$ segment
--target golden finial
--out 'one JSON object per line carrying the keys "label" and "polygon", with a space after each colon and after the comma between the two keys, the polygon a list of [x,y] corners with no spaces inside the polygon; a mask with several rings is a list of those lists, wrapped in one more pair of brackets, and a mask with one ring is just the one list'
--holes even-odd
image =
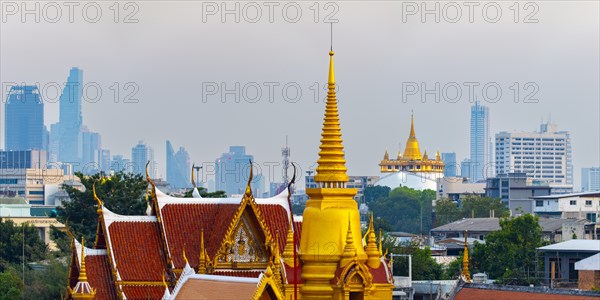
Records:
{"label": "golden finial", "polygon": [[65,223],[65,227],[67,235],[73,239],[75,238],[75,237],[69,225],[69,220],[70,219],[66,218]]}
{"label": "golden finial", "polygon": [[465,281],[467,282],[471,282],[471,279],[469,269],[469,264],[468,243],[468,231],[464,230],[464,245],[463,260],[462,264],[463,264],[462,276]]}
{"label": "golden finial", "polygon": [[437,161],[441,160],[441,156],[439,150],[437,150],[436,153],[436,159]]}
{"label": "golden finial", "polygon": [[335,88],[336,88],[334,70],[334,61],[333,59],[334,51],[329,52],[330,57],[327,99],[322,130],[322,136],[320,148],[319,157],[317,164],[316,174],[314,178],[315,182],[325,183],[324,187],[344,187],[344,183],[348,181],[347,169],[345,165],[344,149],[341,131],[337,100]]}
{"label": "golden finial", "polygon": [[428,155],[426,150],[425,149],[423,156],[423,160],[428,160]]}
{"label": "golden finial", "polygon": [[245,195],[247,196],[251,196],[252,194],[251,183],[253,179],[253,167],[252,162],[250,159],[249,164],[250,168],[248,181],[247,186],[245,191]]}
{"label": "golden finial", "polygon": [[384,160],[389,160],[389,155],[387,149],[386,150],[384,156]]}
{"label": "golden finial", "polygon": [[82,241],[81,260],[80,273],[78,279],[81,282],[87,282],[87,276],[85,262],[85,240],[83,235],[82,237]]}
{"label": "golden finial", "polygon": [[94,182],[92,186],[92,188],[93,196],[97,203],[97,213],[102,213],[102,211],[103,201],[98,197],[96,193],[96,189],[95,187],[96,183]]}
{"label": "golden finial", "polygon": [[198,273],[203,274],[207,273],[206,272],[206,263],[207,263],[205,246],[204,241],[204,229],[201,229],[200,249],[199,261],[198,268]]}
{"label": "golden finial", "polygon": [[367,245],[365,251],[368,257],[367,264],[372,268],[378,268],[380,264],[380,253],[378,249],[374,227],[373,213],[371,213],[369,226],[367,234]]}
{"label": "golden finial", "polygon": [[185,243],[184,246],[182,250],[182,255],[184,260],[186,264],[189,264],[188,258],[187,258],[185,250]]}
{"label": "golden finial", "polygon": [[191,180],[193,188],[196,188],[195,175],[194,176],[195,162],[192,166],[191,171]]}
{"label": "golden finial", "polygon": [[414,115],[412,111],[411,112],[411,125],[409,137],[414,138],[416,137],[414,127]]}

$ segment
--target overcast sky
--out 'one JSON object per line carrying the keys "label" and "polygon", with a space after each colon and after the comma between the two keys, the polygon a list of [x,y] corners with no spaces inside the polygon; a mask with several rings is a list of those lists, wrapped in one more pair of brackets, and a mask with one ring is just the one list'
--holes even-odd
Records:
{"label": "overcast sky", "polygon": [[[221,2],[171,1],[149,1],[124,3],[100,2],[84,7],[84,1],[70,9],[64,2],[39,2],[39,14],[22,15],[21,2],[2,1],[0,73],[2,83],[41,83],[45,100],[45,122],[47,126],[58,121],[58,106],[54,83],[63,84],[72,66],[82,67],[89,97],[83,104],[84,125],[102,134],[102,145],[114,154],[131,155],[131,148],[142,139],[154,148],[159,174],[165,175],[165,140],[186,148],[195,162],[211,162],[232,145],[245,145],[258,163],[281,161],[280,151],[288,135],[293,160],[306,169],[316,161],[322,123],[330,41],[330,21],[334,20],[333,36],[342,128],[348,168],[351,175],[376,175],[385,149],[395,153],[408,137],[411,111],[414,111],[416,131],[422,150],[457,153],[459,161],[469,156],[470,85],[477,99],[490,108],[491,132],[519,130],[528,131],[538,130],[542,119],[557,122],[559,129],[571,131],[576,184],[579,189],[580,167],[600,166],[599,21],[599,1],[492,2],[473,2],[427,2],[427,10],[439,5],[439,14],[422,14],[421,2],[363,1],[313,2],[228,2],[222,8]],[[432,93],[422,102],[422,87],[433,91],[438,81],[441,98],[437,103]],[[223,88],[234,90],[237,81],[240,85],[237,104],[232,93],[222,102]],[[130,92],[137,99],[138,103],[123,103]],[[94,87],[100,87],[103,96],[95,101]],[[497,100],[495,91],[499,86],[503,95]],[[223,9],[234,9],[233,13],[222,15]],[[458,85],[461,89],[461,98],[455,99]],[[303,93],[295,100],[297,87]],[[262,94],[255,100],[258,85]],[[487,86],[487,98],[481,96]]]}

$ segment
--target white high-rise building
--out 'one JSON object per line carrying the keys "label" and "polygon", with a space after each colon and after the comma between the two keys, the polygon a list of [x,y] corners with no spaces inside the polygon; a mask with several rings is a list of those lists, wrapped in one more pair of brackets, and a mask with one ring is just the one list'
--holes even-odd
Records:
{"label": "white high-rise building", "polygon": [[541,124],[539,132],[503,132],[497,133],[495,137],[496,145],[496,174],[507,174],[511,172],[523,172],[527,173],[527,177],[547,181],[553,187],[563,186],[572,188],[573,178],[572,153],[570,135],[568,131],[558,131],[556,124],[549,123]]}
{"label": "white high-rise building", "polygon": [[582,191],[583,192],[600,191],[600,167],[594,167],[590,168],[581,168]]}

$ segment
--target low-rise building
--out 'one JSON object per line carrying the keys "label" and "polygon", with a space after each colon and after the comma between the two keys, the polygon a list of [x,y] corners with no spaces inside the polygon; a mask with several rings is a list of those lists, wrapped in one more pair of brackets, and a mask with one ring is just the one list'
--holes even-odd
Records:
{"label": "low-rise building", "polygon": [[600,253],[579,261],[575,263],[575,268],[578,272],[578,289],[585,290],[590,290],[594,288],[600,288]]}
{"label": "low-rise building", "polygon": [[436,200],[447,198],[458,203],[462,201],[465,197],[472,196],[485,196],[485,191],[486,183],[477,183],[469,182],[468,178],[458,177],[444,177],[436,180],[437,187]]}
{"label": "low-rise building", "polygon": [[552,190],[549,184],[543,181],[528,178],[526,173],[519,172],[519,173],[498,174],[498,176],[496,177],[486,179],[485,194],[487,197],[498,198],[509,207],[513,214],[517,214],[521,212],[528,213],[533,213],[533,204],[532,197],[550,195]]}
{"label": "low-rise building", "polygon": [[600,240],[583,240],[576,239],[541,247],[536,250],[544,254],[544,277],[545,283],[550,285],[550,287],[577,287],[579,278],[579,274],[576,268],[576,263],[591,256],[600,253]]}
{"label": "low-rise building", "polygon": [[13,221],[16,225],[20,225],[24,223],[28,223],[32,226],[37,229],[40,237],[49,247],[52,250],[56,249],[56,245],[50,237],[50,232],[51,226],[61,229],[65,228],[64,224],[58,222],[55,218],[51,218],[46,216],[38,217],[31,215],[31,205],[27,203],[25,199],[21,197],[0,197],[0,219],[9,220]]}
{"label": "low-rise building", "polygon": [[11,197],[18,196],[23,197],[30,205],[37,205],[56,206],[61,204],[53,194],[60,193],[62,184],[70,182],[75,185],[80,184],[78,178],[73,175],[65,175],[62,169],[0,169],[0,195]]}
{"label": "low-rise building", "polygon": [[551,216],[563,218],[575,218],[586,219],[594,223],[598,221],[598,216],[600,213],[600,191],[590,192],[576,193],[557,195],[537,196],[532,198],[535,203],[534,212],[539,215],[544,216]]}

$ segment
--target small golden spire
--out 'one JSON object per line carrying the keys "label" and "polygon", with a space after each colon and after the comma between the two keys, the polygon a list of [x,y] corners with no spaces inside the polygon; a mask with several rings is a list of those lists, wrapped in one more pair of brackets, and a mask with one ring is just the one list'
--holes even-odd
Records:
{"label": "small golden spire", "polygon": [[369,227],[367,233],[367,244],[365,250],[368,257],[367,264],[372,268],[378,268],[380,264],[380,257],[381,255],[378,249],[376,235],[374,229],[373,213],[371,213]]}
{"label": "small golden spire", "polygon": [[340,262],[340,266],[345,266],[352,258],[356,256],[356,248],[355,250],[352,234],[351,225],[351,221],[350,212],[348,215],[348,226],[345,243],[344,251],[342,255],[342,259]]}
{"label": "small golden spire", "polygon": [[95,183],[96,185],[95,181],[92,186],[92,188],[93,196],[97,203],[97,212],[98,214],[102,214],[103,201],[97,196],[96,192]]}
{"label": "small golden spire", "polygon": [[437,150],[436,153],[436,158],[434,158],[438,161],[441,160],[441,156],[439,150]]}
{"label": "small golden spire", "polygon": [[251,159],[250,162],[250,169],[248,181],[247,186],[245,191],[245,195],[247,196],[251,196],[252,194],[251,183],[253,179],[253,167]]}
{"label": "small golden spire", "polygon": [[283,253],[284,262],[289,266],[291,267],[295,267],[294,264],[294,239],[293,224],[294,223],[290,222],[286,238],[286,244]]}
{"label": "small golden spire", "polygon": [[468,231],[464,230],[464,247],[463,258],[462,267],[463,267],[462,271],[462,275],[463,279],[467,282],[471,282],[471,279],[469,269],[469,264],[468,243]]}
{"label": "small golden spire", "polygon": [[87,282],[87,276],[85,262],[85,239],[83,235],[82,238],[82,243],[81,258],[81,262],[80,273],[78,279],[79,281],[83,282]]}
{"label": "small golden spire", "polygon": [[384,156],[383,160],[384,159],[385,160],[389,160],[389,155],[387,150],[386,149]]}
{"label": "small golden spire", "polygon": [[428,155],[426,150],[425,150],[423,155],[422,160],[428,160]]}
{"label": "small golden spire", "polygon": [[96,293],[96,289],[92,288],[87,279],[87,275],[85,261],[85,240],[82,235],[82,246],[80,264],[80,270],[79,274],[78,281],[74,288],[72,289],[68,286],[68,290],[74,300],[82,300],[93,299]]}
{"label": "small golden spire", "polygon": [[411,126],[410,131],[409,138],[416,138],[414,127],[414,115],[411,111]]}
{"label": "small golden spire", "polygon": [[327,99],[324,120],[322,130],[322,134],[317,170],[314,178],[315,182],[325,183],[324,187],[344,187],[344,183],[348,182],[349,178],[346,173],[347,169],[345,165],[345,158],[341,129],[335,89],[336,85],[334,71],[334,61],[333,59],[334,51],[329,52],[330,57]]}
{"label": "small golden spire", "polygon": [[200,249],[199,260],[198,269],[198,273],[203,274],[207,273],[206,272],[206,266],[207,262],[206,255],[206,251],[204,241],[204,229],[201,229]]}

